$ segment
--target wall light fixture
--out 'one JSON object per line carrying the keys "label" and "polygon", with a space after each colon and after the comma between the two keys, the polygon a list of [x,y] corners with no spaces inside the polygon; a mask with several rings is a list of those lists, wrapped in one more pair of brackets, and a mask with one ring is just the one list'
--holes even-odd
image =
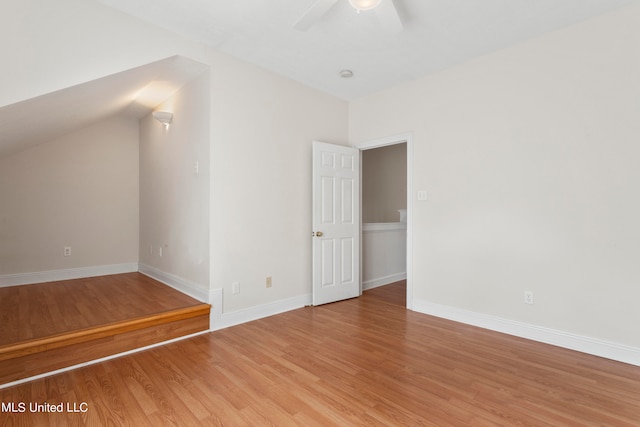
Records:
{"label": "wall light fixture", "polygon": [[161,111],[157,111],[152,113],[154,118],[164,125],[165,129],[168,128],[172,120],[173,114],[170,112]]}

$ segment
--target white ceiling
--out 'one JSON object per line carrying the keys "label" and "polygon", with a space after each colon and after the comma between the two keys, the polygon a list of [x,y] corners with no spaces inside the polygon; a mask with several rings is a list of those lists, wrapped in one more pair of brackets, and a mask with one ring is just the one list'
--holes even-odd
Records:
{"label": "white ceiling", "polygon": [[[404,32],[393,34],[384,30],[373,11],[357,14],[346,0],[339,0],[319,22],[305,33],[291,28],[316,0],[154,0],[151,5],[148,0],[98,0],[99,2],[204,43],[218,50],[268,69],[346,100],[351,100],[461,63],[475,57],[500,49],[553,30],[570,25],[629,3],[634,0],[382,0],[394,2],[404,23]],[[353,70],[355,77],[342,80],[337,74],[344,68]]]}
{"label": "white ceiling", "polygon": [[[373,12],[356,13],[346,0],[339,0],[318,23],[305,32],[294,30],[292,26],[316,0],[155,0],[151,3],[147,0],[96,0],[101,3],[209,45],[215,49],[255,64],[346,100],[358,98],[397,84],[454,66],[470,59],[577,22],[638,0],[393,0],[403,21],[404,31],[392,34],[384,30]],[[204,65],[178,56],[94,81],[0,108],[0,157],[34,146],[114,114],[122,112],[140,118],[185,83],[206,69]],[[166,86],[154,98],[144,99],[158,90],[152,84],[162,80]],[[341,69],[351,69],[356,74],[348,80],[338,76]]]}
{"label": "white ceiling", "polygon": [[189,81],[206,70],[206,66],[191,60],[176,56],[99,79],[0,108],[0,157],[4,156],[32,147],[116,114],[122,114],[139,119],[145,115]]}

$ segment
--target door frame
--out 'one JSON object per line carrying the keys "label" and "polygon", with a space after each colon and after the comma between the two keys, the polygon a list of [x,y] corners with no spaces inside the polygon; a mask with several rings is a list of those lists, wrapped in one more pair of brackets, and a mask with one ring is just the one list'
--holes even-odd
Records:
{"label": "door frame", "polygon": [[[357,147],[335,144],[314,140],[312,146],[313,155],[312,180],[312,305],[319,305],[361,296],[362,292],[361,231],[361,173],[360,168],[362,164],[360,156],[361,152]],[[332,248],[330,260],[331,264],[331,286],[324,289],[322,282],[326,272],[325,266],[324,245],[327,241]],[[332,183],[331,202],[325,206],[324,178],[330,178]],[[345,265],[345,248],[342,244],[347,240],[351,240],[349,261]],[[331,208],[331,222],[323,222],[323,213],[327,205]],[[344,281],[345,266],[350,267],[351,275],[350,280]],[[344,207],[351,205],[349,219],[344,218]],[[351,193],[345,193],[344,182],[350,182]],[[324,154],[329,154],[330,165],[324,163]],[[350,165],[345,168],[344,159],[350,159]],[[349,194],[348,200],[344,198],[345,194]]]}
{"label": "door frame", "polygon": [[[413,207],[413,132],[409,132],[376,139],[367,140],[351,145],[361,151],[370,149],[399,144],[406,143],[407,159],[407,218],[406,263],[407,276],[406,283],[406,308],[412,310],[413,308]],[[361,154],[360,159],[360,184],[361,188],[360,195],[360,222],[362,225],[362,160],[363,156]],[[363,258],[361,255],[360,260],[360,289],[362,293],[362,268]],[[362,228],[360,231],[360,247],[362,255]]]}

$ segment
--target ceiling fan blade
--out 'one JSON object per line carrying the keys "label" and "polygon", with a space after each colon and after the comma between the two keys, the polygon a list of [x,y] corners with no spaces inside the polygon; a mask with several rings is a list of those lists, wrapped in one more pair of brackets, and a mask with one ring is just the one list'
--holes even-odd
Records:
{"label": "ceiling fan blade", "polygon": [[305,13],[293,26],[294,29],[301,31],[306,31],[318,21],[338,0],[316,0],[312,5]]}
{"label": "ceiling fan blade", "polygon": [[403,25],[393,0],[383,0],[380,4],[375,10],[378,18],[381,24],[388,32],[397,33],[403,31]]}

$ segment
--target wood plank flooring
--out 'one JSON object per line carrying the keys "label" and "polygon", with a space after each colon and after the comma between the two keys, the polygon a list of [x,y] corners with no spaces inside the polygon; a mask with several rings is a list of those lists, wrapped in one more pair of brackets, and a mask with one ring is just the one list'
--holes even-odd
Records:
{"label": "wood plank flooring", "polygon": [[0,346],[53,335],[160,313],[172,310],[196,305],[200,302],[140,273],[121,274],[38,284],[17,286],[0,288]]}
{"label": "wood plank flooring", "polygon": [[[363,297],[318,307],[308,307],[196,337],[118,359],[0,390],[0,403],[25,403],[25,413],[0,413],[0,425],[105,426],[111,425],[150,426],[269,426],[380,426],[640,426],[640,368],[408,311],[400,305],[403,283],[366,291]],[[29,405],[43,402],[84,408],[87,412],[30,412]]]}
{"label": "wood plank flooring", "polygon": [[202,303],[148,277],[138,273],[124,274],[5,288],[0,288],[0,311],[2,318],[0,325],[0,385],[93,360],[199,332],[208,330],[210,306]]}

